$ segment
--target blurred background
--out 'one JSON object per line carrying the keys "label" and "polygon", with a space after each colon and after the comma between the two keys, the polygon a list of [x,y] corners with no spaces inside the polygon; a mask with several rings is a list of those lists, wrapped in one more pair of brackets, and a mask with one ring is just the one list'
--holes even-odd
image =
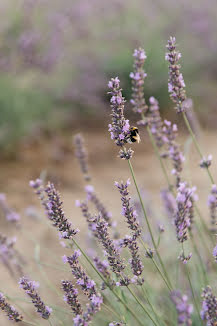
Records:
{"label": "blurred background", "polygon": [[[178,122],[181,131],[180,141],[186,145],[183,150],[189,150],[188,136],[175,113],[167,92],[168,67],[165,61],[165,46],[170,35],[175,36],[182,54],[181,63],[188,97],[192,99],[204,135],[201,139],[206,154],[212,153],[217,160],[215,131],[217,123],[216,98],[217,80],[217,5],[216,0],[178,0],[109,0],[20,0],[12,1],[0,0],[0,7],[0,192],[5,194],[8,207],[19,215],[27,235],[18,232],[17,248],[32,264],[35,245],[31,240],[37,238],[42,246],[55,250],[59,260],[63,253],[58,241],[56,231],[45,225],[37,216],[44,216],[37,199],[28,185],[29,180],[37,178],[41,173],[61,190],[67,217],[71,218],[75,226],[81,228],[81,235],[85,242],[87,229],[80,212],[74,205],[75,200],[85,198],[82,179],[77,162],[74,158],[72,136],[78,132],[82,132],[86,140],[94,185],[101,199],[118,220],[120,213],[120,200],[113,184],[115,180],[126,180],[129,176],[127,165],[117,157],[118,150],[111,140],[107,128],[110,118],[110,109],[107,94],[107,84],[110,77],[119,76],[126,100],[130,98],[130,83],[129,74],[132,70],[134,48],[142,46],[147,54],[145,69],[148,74],[145,84],[145,95],[146,99],[153,95],[159,100],[162,114]],[[141,131],[142,143],[133,147],[136,153],[133,162],[140,185],[146,195],[146,200],[150,205],[154,202],[159,206],[160,190],[166,185],[158,164],[145,134]],[[206,208],[206,200],[208,193],[208,181],[206,175],[200,172],[198,155],[191,151],[192,157],[185,163],[191,170],[192,181],[198,186],[200,196],[204,199],[202,209]],[[17,280],[12,282],[10,273],[3,267],[0,274],[0,291],[13,294],[17,285]],[[5,217],[4,211],[0,211],[1,231],[9,236],[17,235],[17,231]],[[125,113],[135,123],[139,118],[131,114],[127,104]],[[38,280],[37,267],[33,264],[32,269],[33,277]],[[6,325],[4,317],[0,318],[0,325]],[[53,273],[54,281],[59,283],[59,278]],[[47,258],[43,249],[42,254]]]}
{"label": "blurred background", "polygon": [[167,64],[164,59],[166,42],[170,35],[176,36],[182,55],[182,67],[189,97],[193,99],[195,108],[204,124],[215,126],[216,122],[217,51],[216,33],[217,27],[217,5],[215,0],[209,0],[208,4],[201,0],[186,1],[158,0],[151,1],[141,0],[130,1],[116,0],[107,1],[97,0],[73,0],[25,0],[9,1],[1,0],[0,7],[0,148],[13,152],[15,144],[40,137],[43,133],[54,133],[62,128],[66,129],[76,125],[83,119],[88,123],[94,122],[96,128],[100,127],[103,121],[108,120],[107,82],[110,77],[118,75],[121,79],[124,94],[128,100],[130,96],[130,85],[129,74],[132,69],[132,55],[134,47],[143,46],[147,53],[146,69],[148,76],[145,86],[146,99],[153,94],[160,101],[161,109],[168,112],[171,106],[167,91]]}

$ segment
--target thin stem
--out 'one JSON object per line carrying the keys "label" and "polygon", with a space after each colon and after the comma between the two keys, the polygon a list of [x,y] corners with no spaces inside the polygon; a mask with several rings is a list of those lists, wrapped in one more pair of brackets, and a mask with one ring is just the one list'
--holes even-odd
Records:
{"label": "thin stem", "polygon": [[[187,264],[185,264],[186,275],[187,275],[188,280],[191,290],[192,295],[195,305],[195,307],[197,311],[197,313],[201,322],[202,322],[202,320],[200,314],[200,313],[197,303],[194,291],[191,280],[190,275]],[[182,242],[182,247],[183,253],[184,255],[184,246]]]}
{"label": "thin stem", "polygon": [[[182,112],[183,118],[187,127],[188,130],[191,136],[194,143],[196,149],[198,153],[202,160],[204,157],[201,151],[199,144],[193,131],[187,117],[185,112]],[[209,167],[206,167],[207,172],[210,180],[212,184],[215,184],[214,179],[209,169]]]}
{"label": "thin stem", "polygon": [[[172,291],[172,289],[170,285],[165,277],[161,271],[154,258],[152,257],[151,259],[157,270],[161,276],[169,290],[170,291]],[[146,251],[147,251],[148,248],[146,246],[144,242],[140,236],[140,241]]]}
{"label": "thin stem", "polygon": [[75,240],[73,238],[73,242],[81,252],[85,258],[98,275],[108,287],[116,298],[120,301],[131,314],[137,321],[141,326],[143,326],[142,322],[139,320],[137,316],[133,311],[123,300],[112,288],[108,282],[106,280],[100,273],[96,268],[92,262]]}
{"label": "thin stem", "polygon": [[136,181],[135,176],[132,165],[129,159],[128,162],[132,177],[133,177],[134,182],[140,202],[142,209],[148,228],[152,241],[154,248],[156,252],[157,256],[159,260],[165,275],[171,287],[172,287],[169,277],[160,255],[155,241],[154,238],[149,221],[146,212],[140,192]]}
{"label": "thin stem", "polygon": [[204,263],[198,249],[194,239],[194,237],[191,231],[189,231],[190,235],[190,238],[192,242],[193,246],[194,249],[199,261],[200,261],[200,265],[203,273],[204,285],[208,284],[209,283],[208,280],[206,271],[204,267]]}
{"label": "thin stem", "polygon": [[29,321],[24,320],[21,322],[27,325],[37,326],[38,324],[33,323]]}
{"label": "thin stem", "polygon": [[159,316],[155,310],[150,300],[149,299],[147,291],[147,289],[146,289],[144,284],[140,287],[142,287],[142,289],[145,299],[148,303],[151,308],[152,311],[156,317],[156,318],[158,322],[158,323],[162,324],[161,323],[165,325],[163,321],[161,321]]}
{"label": "thin stem", "polygon": [[130,288],[128,285],[127,288],[136,301],[142,308],[144,311],[152,321],[154,325],[158,326],[158,324],[156,322],[147,310],[146,308],[140,301],[134,293]]}

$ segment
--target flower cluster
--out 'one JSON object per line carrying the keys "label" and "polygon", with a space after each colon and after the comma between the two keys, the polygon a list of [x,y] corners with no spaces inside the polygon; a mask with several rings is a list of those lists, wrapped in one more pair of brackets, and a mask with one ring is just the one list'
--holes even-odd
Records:
{"label": "flower cluster", "polygon": [[36,193],[39,197],[42,202],[42,204],[44,207],[48,217],[53,223],[53,227],[54,225],[60,232],[60,236],[64,239],[71,239],[77,234],[79,230],[77,229],[72,229],[71,224],[67,219],[63,210],[60,195],[52,183],[48,183],[46,187],[42,186],[42,182],[39,178],[35,181],[30,181],[30,186],[36,190]]}
{"label": "flower cluster", "polygon": [[67,283],[67,291],[65,291],[66,295],[66,300],[70,305],[74,312],[77,313],[74,319],[74,325],[79,326],[87,326],[89,322],[90,322],[92,318],[100,309],[101,303],[102,305],[103,300],[101,296],[97,291],[96,285],[94,281],[90,279],[80,264],[78,258],[81,254],[79,250],[75,250],[72,256],[64,256],[63,261],[68,263],[71,267],[72,273],[77,281],[75,282],[81,287],[84,294],[88,296],[89,301],[86,311],[82,313],[82,311],[77,299],[77,293],[73,287],[71,283]]}
{"label": "flower cluster", "polygon": [[212,155],[211,154],[206,158],[204,157],[200,162],[200,167],[203,168],[209,168],[212,162]]}
{"label": "flower cluster", "polygon": [[185,84],[182,73],[180,73],[180,68],[182,67],[178,63],[181,57],[181,53],[180,52],[176,50],[176,41],[175,37],[171,37],[168,41],[167,47],[168,53],[166,53],[165,58],[169,63],[169,71],[168,90],[169,94],[170,92],[170,97],[175,104],[176,105],[176,109],[178,113],[183,112],[185,111],[185,107],[183,103],[186,99]]}
{"label": "flower cluster", "polygon": [[182,182],[179,186],[177,190],[177,195],[176,199],[177,207],[175,214],[175,218],[174,222],[176,227],[176,230],[177,238],[179,242],[183,242],[187,240],[188,239],[187,232],[187,231],[191,224],[190,217],[191,210],[192,206],[192,198],[194,195],[195,189],[196,191],[195,187],[191,188],[188,187],[186,182]]}
{"label": "flower cluster", "polygon": [[116,144],[122,147],[126,142],[127,144],[127,138],[129,134],[130,125],[129,124],[129,120],[126,120],[124,116],[124,106],[125,100],[123,96],[122,95],[122,91],[120,87],[120,81],[117,76],[116,78],[113,78],[109,81],[108,86],[110,90],[109,94],[111,94],[111,98],[110,100],[112,111],[111,115],[112,117],[112,124],[109,124],[109,130],[111,135],[111,139],[114,139]]}
{"label": "flower cluster", "polygon": [[191,316],[191,315],[193,311],[193,307],[192,305],[188,303],[188,298],[186,295],[182,295],[180,291],[179,290],[175,290],[171,292],[171,299],[174,304],[175,304],[178,316],[178,321],[177,319],[178,325],[192,326],[190,325],[192,325]]}
{"label": "flower cluster", "polygon": [[213,250],[213,256],[214,256],[216,263],[217,261],[217,245],[216,245]]}
{"label": "flower cluster", "polygon": [[180,255],[179,254],[178,258],[183,264],[187,264],[190,259],[191,259],[192,255],[192,253],[188,253],[190,254],[186,256],[184,252],[182,251]]}
{"label": "flower cluster", "polygon": [[18,251],[14,248],[14,244],[16,243],[16,238],[9,238],[4,235],[0,233],[0,262],[2,262],[9,271],[11,275],[14,275],[14,271],[18,272],[20,275],[23,274],[22,269],[22,265],[24,262],[23,258],[21,256]]}
{"label": "flower cluster", "polygon": [[164,142],[162,130],[163,126],[163,122],[161,117],[160,114],[159,104],[157,100],[153,97],[150,97],[149,102],[150,103],[149,110],[149,120],[148,120],[150,127],[151,132],[153,135],[157,146],[160,148],[163,146]]}
{"label": "flower cluster", "polygon": [[78,300],[78,291],[73,285],[71,281],[67,281],[63,280],[62,283],[62,288],[65,294],[64,297],[64,301],[70,306],[72,310],[75,315],[79,315],[82,314],[83,311],[80,303]]}
{"label": "flower cluster", "polygon": [[207,286],[203,291],[202,295],[203,301],[202,303],[201,318],[207,322],[207,326],[215,326],[217,323],[217,298],[212,292],[212,290],[210,286]]}
{"label": "flower cluster", "polygon": [[120,256],[119,250],[118,249],[115,245],[114,241],[111,238],[108,232],[108,223],[107,223],[102,219],[100,215],[95,219],[97,237],[101,243],[106,253],[107,258],[110,266],[111,267],[113,272],[118,276],[120,276],[120,273],[124,270],[125,266]]}
{"label": "flower cluster", "polygon": [[164,125],[162,129],[163,135],[163,140],[166,145],[167,145],[167,151],[165,155],[164,153],[164,157],[170,156],[169,157],[173,163],[173,167],[172,174],[176,176],[176,186],[178,186],[180,182],[180,174],[183,168],[183,163],[185,159],[182,153],[179,148],[179,146],[176,142],[177,133],[178,129],[176,124],[172,124],[169,120],[164,120]]}
{"label": "flower cluster", "polygon": [[21,322],[23,320],[23,316],[12,306],[8,303],[7,303],[5,298],[3,294],[1,292],[0,295],[0,309],[5,312],[9,319],[10,320],[16,322]]}
{"label": "flower cluster", "polygon": [[130,77],[132,80],[132,98],[130,101],[133,106],[133,110],[138,113],[146,113],[148,108],[148,107],[145,102],[144,93],[144,80],[147,76],[147,74],[145,73],[143,68],[146,57],[145,51],[141,48],[138,49],[135,49],[133,56],[134,58],[134,63],[133,67],[135,71],[130,73]]}
{"label": "flower cluster", "polygon": [[89,169],[88,168],[87,156],[87,152],[84,146],[84,140],[81,134],[76,134],[74,137],[75,155],[77,158],[82,172],[86,181],[88,181],[91,179],[88,173]]}
{"label": "flower cluster", "polygon": [[78,315],[73,319],[74,323],[74,326],[87,326],[92,319],[95,314],[99,311],[103,302],[103,300],[101,296],[99,295],[94,295],[90,298],[90,302],[91,303],[87,304],[87,308],[86,312],[83,313],[83,315]]}
{"label": "flower cluster", "polygon": [[211,230],[212,232],[216,232],[217,213],[217,187],[214,183],[214,185],[212,185],[211,193],[208,198],[208,204],[210,212],[211,222]]}
{"label": "flower cluster", "polygon": [[109,267],[109,263],[105,260],[101,261],[98,257],[94,257],[93,260],[98,271],[103,275],[105,279],[107,279],[111,277],[111,274],[108,268]]}
{"label": "flower cluster", "polygon": [[78,250],[75,250],[72,256],[63,256],[63,262],[66,263],[67,261],[70,266],[72,273],[77,281],[75,282],[79,285],[80,285],[85,295],[86,294],[89,299],[92,295],[97,293],[97,291],[96,286],[94,281],[90,279],[83,268],[80,264],[78,258],[81,254],[82,253]]}
{"label": "flower cluster", "polygon": [[103,204],[99,199],[94,191],[94,187],[90,185],[89,185],[85,187],[85,190],[87,194],[87,200],[92,202],[95,206],[98,211],[101,215],[102,218],[107,222],[109,226],[112,226],[113,224],[111,219],[112,215],[110,211],[109,213]]}
{"label": "flower cluster", "polygon": [[141,275],[143,271],[143,267],[139,254],[139,248],[137,244],[137,241],[133,240],[133,238],[129,236],[125,236],[125,237],[123,240],[122,246],[127,247],[128,247],[131,254],[131,258],[129,261],[130,265],[131,263],[131,268],[134,275],[137,277]]}
{"label": "flower cluster", "polygon": [[161,191],[161,196],[164,206],[166,212],[168,217],[171,219],[173,219],[177,208],[176,200],[172,193],[167,189],[165,189]]}
{"label": "flower cluster", "polygon": [[128,185],[129,186],[130,185],[130,181],[129,178],[125,184],[123,181],[121,183],[115,182],[115,185],[118,189],[121,195],[122,207],[122,215],[125,217],[129,227],[131,229],[134,241],[138,236],[142,235],[141,234],[141,229],[139,223],[137,219],[137,214],[136,210],[132,207],[130,202],[131,198],[129,195]]}
{"label": "flower cluster", "polygon": [[19,282],[21,288],[25,290],[26,294],[30,297],[35,307],[37,312],[40,314],[43,319],[49,319],[52,309],[44,304],[39,295],[37,292],[37,287],[38,289],[39,285],[37,282],[29,280],[27,277],[22,277]]}
{"label": "flower cluster", "polygon": [[17,223],[20,221],[20,215],[16,212],[8,205],[5,194],[1,193],[0,194],[0,207],[7,221],[18,224]]}

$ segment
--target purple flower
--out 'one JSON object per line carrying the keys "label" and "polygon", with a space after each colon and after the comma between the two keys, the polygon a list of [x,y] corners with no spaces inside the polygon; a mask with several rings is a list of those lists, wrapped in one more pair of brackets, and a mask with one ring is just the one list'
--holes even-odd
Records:
{"label": "purple flower", "polygon": [[132,206],[130,202],[131,198],[129,195],[129,192],[128,187],[130,183],[130,180],[128,180],[125,184],[123,181],[119,184],[118,182],[115,182],[115,185],[118,189],[121,195],[122,209],[122,215],[124,215],[128,224],[128,225],[132,232],[134,240],[139,236],[141,235],[141,229],[139,225],[139,223],[137,219],[137,215],[135,210]]}
{"label": "purple flower", "polygon": [[5,298],[3,294],[1,292],[0,294],[0,309],[8,316],[9,320],[16,322],[21,322],[23,320],[23,316],[12,306],[8,303],[7,303]]}
{"label": "purple flower", "polygon": [[206,326],[215,326],[217,323],[217,298],[212,292],[212,290],[210,286],[208,286],[203,290],[202,295],[203,301],[202,303],[201,318],[205,321],[207,322]]}
{"label": "purple flower", "polygon": [[169,71],[168,92],[169,90],[171,100],[175,103],[175,106],[178,113],[183,112],[185,111],[185,107],[182,103],[186,100],[185,85],[184,81],[183,76],[180,72],[180,64],[178,63],[180,58],[181,58],[181,54],[180,52],[176,50],[176,41],[175,37],[171,37],[168,41],[167,47],[168,53],[167,52],[165,58],[169,63]]}
{"label": "purple flower", "polygon": [[212,155],[211,154],[206,158],[204,157],[200,162],[200,167],[203,168],[209,168],[210,164],[211,166],[212,160]]}
{"label": "purple flower", "polygon": [[215,259],[216,263],[217,261],[217,244],[213,250],[213,255]]}
{"label": "purple flower", "polygon": [[72,282],[63,280],[62,283],[62,288],[65,293],[64,300],[65,301],[66,301],[71,308],[73,312],[75,315],[79,315],[82,314],[83,310],[79,301],[78,300],[78,290],[73,286]]}
{"label": "purple flower", "polygon": [[191,315],[193,311],[193,307],[192,305],[188,303],[188,298],[186,295],[182,295],[180,291],[179,290],[175,290],[171,292],[171,299],[174,304],[175,304],[178,316],[178,321],[177,319],[178,325],[192,326],[190,325],[192,325],[191,316]]}
{"label": "purple flower", "polygon": [[82,172],[86,181],[88,181],[91,179],[88,173],[89,173],[88,164],[88,158],[86,149],[85,149],[83,136],[80,134],[76,134],[74,137],[75,155],[77,158]]}
{"label": "purple flower", "polygon": [[89,185],[85,187],[85,190],[87,194],[87,200],[92,202],[95,206],[98,211],[101,215],[101,216],[108,224],[110,227],[112,224],[111,215],[112,215],[106,208],[97,196],[95,192],[94,191],[94,187]]}
{"label": "purple flower", "polygon": [[39,180],[38,178],[36,181],[30,181],[30,186],[34,188],[36,193],[41,201],[44,207],[48,217],[53,223],[53,226],[57,228],[60,232],[63,239],[71,239],[80,231],[77,229],[72,229],[71,224],[67,219],[63,210],[62,205],[63,204],[61,200],[60,195],[52,183],[48,183],[46,187],[43,186]]}
{"label": "purple flower", "polygon": [[80,255],[81,254],[80,251],[76,250],[75,250],[73,254],[73,255],[65,257],[63,261],[67,261],[70,266],[72,273],[77,281],[77,284],[80,285],[84,293],[85,294],[90,298],[94,295],[92,294],[97,294],[97,290],[95,284],[95,282],[89,278],[82,266],[80,264],[78,258]]}
{"label": "purple flower", "polygon": [[132,80],[132,97],[131,101],[130,101],[133,106],[133,110],[138,113],[146,113],[148,108],[145,102],[144,93],[144,80],[147,76],[147,74],[145,73],[143,68],[146,57],[145,51],[141,48],[137,49],[136,48],[133,55],[134,59],[134,63],[133,67],[135,71],[130,73],[130,77]]}
{"label": "purple flower", "polygon": [[160,115],[160,111],[158,102],[154,97],[150,97],[149,102],[150,104],[148,114],[149,112],[148,119],[148,123],[150,127],[150,129],[155,140],[157,146],[160,148],[163,146],[164,142],[163,134],[162,130],[163,126],[163,122]]}
{"label": "purple flower", "polygon": [[214,234],[216,232],[217,214],[217,187],[214,183],[214,185],[212,185],[211,193],[208,198],[208,204],[210,212],[211,222],[211,230]]}
{"label": "purple flower", "polygon": [[188,187],[186,182],[182,182],[179,186],[177,190],[177,195],[176,199],[177,207],[175,214],[175,218],[174,222],[176,227],[176,230],[177,238],[179,242],[183,242],[187,240],[188,238],[187,231],[190,226],[191,226],[192,220],[192,207],[193,203],[192,198],[194,198],[195,187],[191,188]]}
{"label": "purple flower", "polygon": [[167,189],[161,191],[161,197],[163,201],[164,206],[167,214],[170,219],[173,219],[177,208],[176,200],[171,192]]}
{"label": "purple flower", "polygon": [[19,282],[21,288],[23,288],[28,296],[31,298],[32,302],[36,308],[36,311],[40,314],[43,319],[49,319],[52,309],[44,304],[36,290],[39,286],[39,283],[34,281],[29,280],[27,277],[22,277]]}
{"label": "purple flower", "polygon": [[120,87],[120,82],[117,76],[116,78],[112,78],[108,84],[110,90],[109,94],[111,94],[111,98],[110,100],[112,111],[111,115],[112,117],[112,122],[109,126],[109,130],[111,134],[111,138],[115,140],[115,143],[119,146],[123,147],[124,144],[128,142],[129,130],[130,126],[129,124],[129,120],[126,120],[124,116],[124,106],[125,100],[123,96],[122,95],[122,91]]}
{"label": "purple flower", "polygon": [[134,275],[138,277],[139,276],[142,274],[144,268],[141,260],[139,254],[139,248],[137,244],[137,241],[135,240],[131,237],[128,236],[123,239],[123,244],[121,245],[128,248],[131,254],[131,257],[130,262],[132,271]]}
{"label": "purple flower", "polygon": [[7,221],[17,224],[20,220],[20,215],[16,212],[8,205],[5,194],[0,194],[0,207],[3,212],[4,215]]}

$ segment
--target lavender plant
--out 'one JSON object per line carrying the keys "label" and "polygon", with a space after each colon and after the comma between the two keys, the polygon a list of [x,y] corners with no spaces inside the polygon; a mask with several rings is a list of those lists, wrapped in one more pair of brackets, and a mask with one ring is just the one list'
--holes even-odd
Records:
{"label": "lavender plant", "polygon": [[[50,290],[55,292],[54,302],[46,305],[39,295],[37,283],[24,276],[20,280],[19,284],[30,298],[40,316],[51,325],[73,325],[77,326],[102,325],[116,326],[120,325],[163,326],[176,324],[190,326],[206,325],[217,326],[217,312],[214,280],[217,267],[217,247],[213,244],[214,230],[210,231],[202,217],[198,222],[199,209],[196,204],[196,189],[183,175],[185,157],[178,141],[178,127],[170,121],[161,118],[158,101],[152,96],[147,103],[144,97],[145,79],[147,75],[144,70],[146,55],[144,50],[140,48],[134,51],[134,61],[133,71],[130,75],[132,82],[132,98],[130,102],[134,112],[140,115],[139,126],[145,127],[158,159],[167,183],[161,193],[165,208],[165,215],[160,208],[157,212],[157,223],[154,214],[150,214],[143,200],[131,161],[133,152],[128,146],[131,131],[130,123],[125,114],[125,100],[123,96],[119,78],[113,78],[109,81],[111,112],[112,121],[109,127],[111,138],[120,149],[119,157],[126,160],[139,199],[138,210],[143,214],[147,227],[140,223],[129,190],[130,180],[115,183],[120,198],[122,219],[116,221],[91,184],[85,185],[84,192],[85,200],[76,200],[76,206],[80,208],[94,242],[94,248],[83,248],[84,242],[74,226],[78,218],[73,218],[73,224],[65,213],[60,195],[53,183],[49,183],[45,186],[40,178],[29,182],[41,202],[47,218],[58,232],[63,244],[65,269],[57,256],[58,265],[44,264],[56,270],[61,269],[61,281],[55,284],[48,278],[38,257],[38,244],[36,244],[36,260],[44,280]],[[175,38],[170,38],[167,46],[168,52],[165,56],[169,63],[169,92],[177,111],[186,119],[185,112],[187,108],[185,104],[186,99],[185,86],[179,62],[181,55],[176,49]],[[0,307],[7,315],[9,320],[35,326],[39,325],[37,317],[30,315],[24,311],[23,318],[15,308],[8,303],[5,296],[0,292]],[[84,141],[82,135],[76,135],[74,139],[76,150],[75,155],[79,162],[85,181],[90,181],[87,163],[87,151],[84,147]],[[0,257],[4,264],[11,264],[9,269],[14,270],[13,260],[16,255],[13,244],[6,236],[0,235]],[[212,188],[208,203],[213,229],[216,223],[216,187],[213,182]],[[210,155],[206,160],[203,156],[200,166],[206,169],[212,180],[209,169],[211,161]],[[25,275],[32,274],[28,264],[25,268]],[[128,234],[124,235],[122,226],[124,222]],[[199,307],[201,290],[202,292],[202,311]],[[61,299],[63,303],[56,307],[56,299]],[[16,297],[7,297],[18,305]],[[194,138],[191,128],[186,120],[188,128]],[[94,249],[94,255],[90,253],[89,249]],[[213,290],[207,285],[213,283]],[[169,170],[175,178],[168,175]],[[0,199],[5,204],[3,195]],[[188,295],[183,295],[181,289]],[[170,218],[166,220],[164,215]]]}

